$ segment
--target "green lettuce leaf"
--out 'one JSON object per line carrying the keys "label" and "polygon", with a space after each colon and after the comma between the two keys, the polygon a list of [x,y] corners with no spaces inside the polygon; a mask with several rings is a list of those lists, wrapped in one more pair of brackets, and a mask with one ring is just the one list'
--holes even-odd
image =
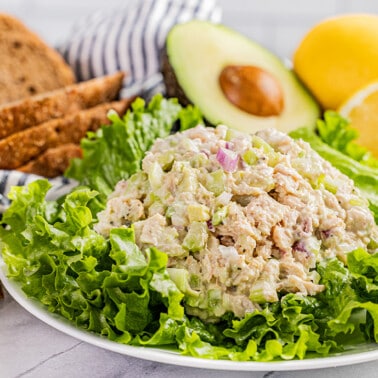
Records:
{"label": "green lettuce leaf", "polygon": [[358,131],[352,127],[349,122],[336,112],[329,110],[324,113],[324,119],[319,119],[317,122],[317,131],[319,136],[322,141],[332,147],[362,164],[378,168],[378,160],[374,158],[368,149],[356,143],[355,141],[358,137]]}
{"label": "green lettuce leaf", "polygon": [[38,180],[25,187],[14,187],[9,195],[13,200],[3,217],[0,232],[2,256],[9,269],[9,276],[18,281],[27,295],[37,299],[52,312],[60,314],[82,328],[104,335],[113,340],[130,343],[138,336],[139,343],[145,342],[154,335],[154,343],[158,339],[160,344],[171,344],[177,324],[184,321],[184,310],[181,303],[183,295],[171,280],[166,268],[168,258],[166,254],[154,248],[149,248],[143,251],[136,247],[133,228],[113,229],[108,240],[93,230],[95,219],[87,205],[97,193],[86,188],[79,188],[67,195],[60,207],[55,203],[46,202],[44,198],[50,185],[46,180]]}
{"label": "green lettuce leaf", "polygon": [[217,323],[205,323],[197,318],[186,315],[184,309],[185,297],[172,280],[167,270],[168,255],[153,247],[142,250],[136,246],[133,227],[113,229],[107,239],[95,232],[92,225],[97,221],[89,205],[98,193],[85,187],[78,187],[59,203],[46,201],[45,197],[50,185],[46,180],[38,180],[24,187],[14,187],[11,192],[12,203],[5,213],[0,230],[0,243],[2,255],[9,269],[9,276],[18,281],[27,295],[37,299],[52,312],[60,314],[82,328],[97,333],[117,342],[145,346],[168,346],[188,355],[204,358],[228,359],[238,361],[264,361],[301,359],[316,355],[324,356],[369,340],[378,341],[378,322],[377,257],[362,250],[356,250],[348,255],[348,268],[336,259],[318,265],[317,270],[326,289],[314,298],[293,294],[283,295],[279,302],[267,304],[261,310],[248,314],[242,319],[235,318],[232,314],[227,314]]}
{"label": "green lettuce leaf", "polygon": [[179,114],[180,126],[179,130],[182,131],[192,128],[198,125],[199,124],[204,124],[204,121],[201,113],[198,107],[191,105],[189,105],[183,108],[182,108]]}
{"label": "green lettuce leaf", "polygon": [[155,95],[151,101],[146,105],[144,99],[138,98],[132,103],[131,107],[121,119],[115,112],[110,112],[108,117],[112,124],[101,128],[95,133],[89,133],[87,138],[82,139],[81,144],[83,155],[83,159],[73,159],[69,167],[65,172],[65,176],[77,180],[81,185],[86,186],[101,193],[100,201],[113,191],[116,183],[122,179],[126,179],[134,173],[140,170],[141,161],[156,139],[167,136],[178,120],[182,129],[193,127],[202,122],[202,118],[198,108],[190,106],[183,109],[178,103],[177,99],[165,99],[160,95]]}
{"label": "green lettuce leaf", "polygon": [[[105,198],[120,178],[126,178],[140,169],[140,161],[155,139],[168,134],[178,119],[183,129],[195,126],[201,119],[197,109],[190,107],[183,109],[173,100],[167,101],[158,96],[146,107],[142,100],[137,100],[123,119],[114,114],[110,115],[113,124],[103,128],[83,141],[84,159],[75,161],[69,171],[82,184],[63,198],[50,202],[45,199],[50,186],[47,180],[39,180],[23,187],[13,187],[9,195],[11,204],[2,217],[0,231],[0,249],[11,278],[18,281],[26,294],[40,301],[50,311],[61,315],[80,327],[121,343],[145,346],[165,346],[194,357],[240,361],[267,361],[301,359],[313,356],[326,356],[368,341],[378,341],[378,257],[360,249],[347,254],[347,265],[336,259],[319,263],[316,269],[326,290],[313,297],[294,294],[282,295],[278,302],[262,305],[262,309],[248,314],[241,320],[229,312],[217,323],[207,323],[185,313],[185,296],[171,279],[167,270],[168,254],[153,247],[141,249],[135,244],[134,228],[113,228],[108,239],[95,232],[96,213],[101,208]],[[342,137],[337,122],[329,120],[340,140],[336,144],[339,151],[327,144],[309,129],[299,129],[292,134],[309,142],[318,152],[352,178],[369,199],[372,209],[378,204],[376,191],[378,176],[375,168],[357,161],[350,151],[352,138],[348,132]],[[333,140],[331,130],[323,131],[323,137]]]}

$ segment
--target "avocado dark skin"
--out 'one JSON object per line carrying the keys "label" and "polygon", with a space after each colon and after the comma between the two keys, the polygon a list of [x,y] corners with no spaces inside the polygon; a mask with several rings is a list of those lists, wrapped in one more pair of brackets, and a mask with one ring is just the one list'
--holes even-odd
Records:
{"label": "avocado dark skin", "polygon": [[[193,103],[188,99],[183,90],[178,82],[177,78],[171,65],[165,48],[164,48],[161,55],[161,72],[163,76],[163,79],[166,91],[166,97],[171,98],[177,98],[180,104],[185,107],[189,105],[193,105]],[[215,126],[208,121],[204,116],[203,119],[205,126]]]}

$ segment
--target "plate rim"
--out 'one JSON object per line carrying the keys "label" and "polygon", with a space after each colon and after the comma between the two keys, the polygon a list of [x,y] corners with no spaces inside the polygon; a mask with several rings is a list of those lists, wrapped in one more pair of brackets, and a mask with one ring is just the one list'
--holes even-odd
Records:
{"label": "plate rim", "polygon": [[208,359],[182,355],[178,352],[153,347],[128,345],[109,340],[100,335],[94,333],[77,327],[71,322],[62,316],[48,311],[46,307],[35,299],[26,296],[17,282],[7,276],[7,266],[0,253],[0,280],[10,296],[22,307],[33,316],[53,328],[76,339],[101,348],[124,355],[150,361],[186,367],[230,371],[293,371],[318,369],[338,367],[351,365],[378,360],[378,343],[375,350],[350,353],[346,352],[327,357],[310,358],[301,360],[275,361],[268,362],[246,361],[236,361]]}

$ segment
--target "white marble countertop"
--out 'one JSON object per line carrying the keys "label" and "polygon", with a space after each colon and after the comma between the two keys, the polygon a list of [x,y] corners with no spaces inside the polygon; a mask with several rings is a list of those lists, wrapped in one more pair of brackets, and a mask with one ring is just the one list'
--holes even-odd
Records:
{"label": "white marble countertop", "polygon": [[5,299],[0,301],[0,378],[7,378],[25,377],[30,378],[42,378],[67,377],[74,378],[119,377],[184,378],[216,377],[221,378],[239,378],[246,377],[257,378],[290,377],[299,378],[311,376],[312,378],[323,377],[341,378],[358,377],[377,377],[378,361],[342,367],[300,371],[289,371],[277,372],[273,371],[253,372],[240,372],[203,369],[164,364],[127,356],[105,350],[85,343],[62,333],[47,325],[27,312],[5,292]]}

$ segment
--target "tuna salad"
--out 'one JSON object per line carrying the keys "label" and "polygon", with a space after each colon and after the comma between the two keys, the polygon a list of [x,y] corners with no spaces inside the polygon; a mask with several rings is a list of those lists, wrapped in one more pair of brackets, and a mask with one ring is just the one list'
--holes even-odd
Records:
{"label": "tuna salad", "polygon": [[98,214],[97,232],[107,237],[112,228],[133,226],[135,232],[136,244],[142,249],[153,245],[169,256],[168,269],[171,278],[185,295],[186,312],[209,322],[216,321],[228,311],[241,318],[257,309],[264,303],[277,301],[285,293],[297,293],[303,295],[314,295],[324,290],[316,270],[317,263],[335,257],[345,262],[347,253],[362,247],[370,253],[377,252],[378,229],[367,203],[351,180],[314,152],[306,142],[293,140],[286,134],[270,129],[250,135],[234,131],[222,125],[212,128],[199,126],[156,141],[143,160],[142,170],[124,181],[120,181],[109,198],[105,210]]}

